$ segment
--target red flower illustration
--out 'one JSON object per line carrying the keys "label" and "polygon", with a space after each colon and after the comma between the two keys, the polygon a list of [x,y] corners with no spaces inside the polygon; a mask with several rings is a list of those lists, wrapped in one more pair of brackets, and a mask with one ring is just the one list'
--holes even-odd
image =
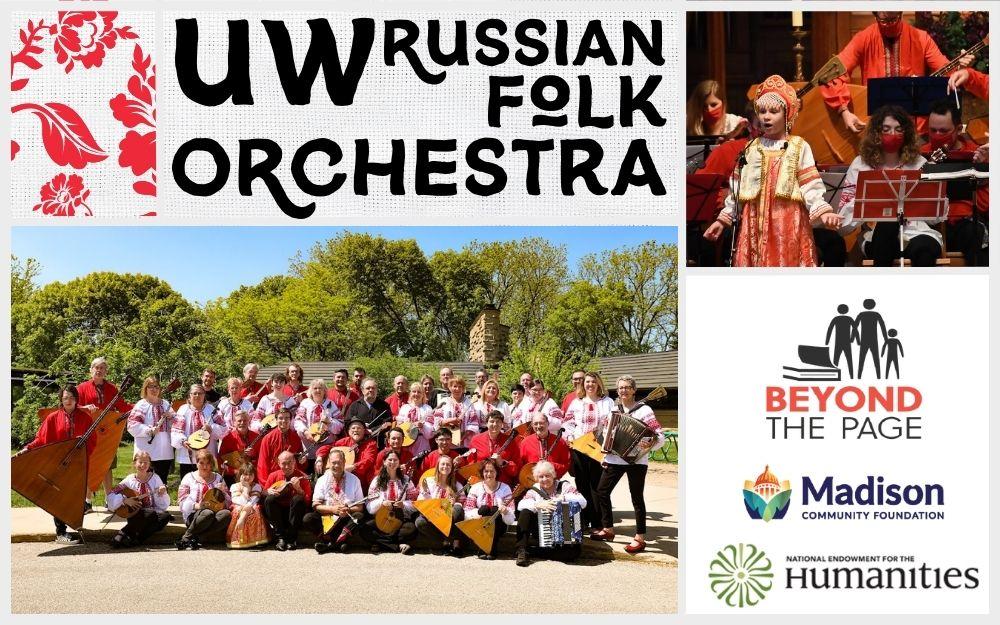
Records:
{"label": "red flower illustration", "polygon": [[113,23],[118,13],[114,11],[60,11],[58,22],[50,27],[50,34],[56,37],[53,46],[58,64],[65,65],[65,72],[69,73],[75,66],[75,61],[81,63],[85,68],[100,67],[105,55],[105,50],[114,48],[119,38],[124,39],[137,39],[138,35],[132,32],[129,26],[115,28]]}
{"label": "red flower illustration", "polygon": [[156,132],[154,131],[143,134],[129,130],[119,144],[120,151],[119,162],[120,167],[131,167],[134,175],[139,176],[151,169],[155,169],[156,163]]}
{"label": "red flower illustration", "polygon": [[60,172],[48,183],[41,187],[40,192],[41,202],[32,208],[36,211],[41,209],[43,214],[57,216],[76,216],[76,208],[83,207],[86,211],[85,216],[92,216],[92,211],[85,202],[90,195],[90,191],[85,189],[82,178],[76,174],[67,175]]}

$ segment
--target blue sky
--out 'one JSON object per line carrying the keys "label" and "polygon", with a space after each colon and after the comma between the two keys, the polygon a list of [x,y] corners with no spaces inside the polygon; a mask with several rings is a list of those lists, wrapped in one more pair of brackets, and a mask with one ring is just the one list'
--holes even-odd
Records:
{"label": "blue sky", "polygon": [[300,250],[305,256],[315,242],[332,238],[344,230],[370,232],[390,239],[415,238],[427,256],[440,249],[459,249],[472,240],[509,240],[541,235],[557,245],[565,245],[570,269],[574,272],[580,257],[590,253],[637,244],[652,239],[668,243],[677,243],[677,229],[670,227],[428,227],[347,228],[337,227],[77,227],[17,227],[12,229],[12,253],[19,258],[35,258],[42,264],[38,284],[69,280],[96,271],[150,274],[164,279],[186,298],[199,303],[226,295],[243,284],[254,284],[263,277],[286,272],[290,260]]}

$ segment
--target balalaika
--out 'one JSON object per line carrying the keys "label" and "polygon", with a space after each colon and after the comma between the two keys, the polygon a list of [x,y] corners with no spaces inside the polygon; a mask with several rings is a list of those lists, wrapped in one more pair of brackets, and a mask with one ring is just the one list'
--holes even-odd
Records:
{"label": "balalaika", "polygon": [[538,546],[545,548],[558,547],[571,544],[578,544],[582,543],[581,506],[576,502],[556,502],[556,507],[551,511],[539,510],[537,514],[538,520]]}
{"label": "balalaika", "polygon": [[615,454],[632,465],[639,457],[638,445],[643,439],[654,440],[657,434],[644,423],[630,415],[646,403],[665,396],[667,392],[665,388],[659,386],[645,398],[623,412],[619,403],[608,419],[607,425],[600,439],[602,443],[602,452],[606,454]]}

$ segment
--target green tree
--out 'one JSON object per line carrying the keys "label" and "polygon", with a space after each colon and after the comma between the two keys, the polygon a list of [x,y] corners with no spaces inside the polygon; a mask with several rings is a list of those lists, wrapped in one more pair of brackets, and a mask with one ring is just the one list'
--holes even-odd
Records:
{"label": "green tree", "polygon": [[583,280],[576,280],[564,293],[560,294],[545,320],[546,331],[558,340],[562,351],[574,360],[589,360],[597,357],[628,353],[633,342],[624,329],[624,322],[632,312],[630,298],[622,283],[614,283],[607,286],[599,286]]}
{"label": "green tree", "polygon": [[[11,255],[10,279],[11,283],[11,301],[12,321],[20,309],[37,289],[35,281],[41,270],[41,266],[36,259],[28,258],[23,263],[15,256]],[[19,344],[22,338],[18,329],[12,322],[11,343],[12,355],[19,352]]]}
{"label": "green tree", "polygon": [[597,359],[587,360],[575,360],[564,351],[557,338],[549,334],[542,334],[536,342],[528,347],[512,347],[507,359],[500,363],[500,372],[501,388],[503,393],[518,381],[522,372],[530,372],[537,378],[541,378],[552,395],[558,402],[572,387],[571,377],[573,369],[582,368],[595,371],[598,367]]}

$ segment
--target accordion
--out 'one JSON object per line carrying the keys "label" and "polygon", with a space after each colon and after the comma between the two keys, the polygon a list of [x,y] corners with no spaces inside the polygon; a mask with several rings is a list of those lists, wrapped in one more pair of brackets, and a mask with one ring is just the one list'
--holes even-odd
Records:
{"label": "accordion", "polygon": [[639,442],[645,438],[653,438],[657,434],[643,422],[627,414],[615,411],[609,418],[602,442],[602,451],[606,454],[614,454],[631,464],[635,462],[639,455],[638,448]]}
{"label": "accordion", "polygon": [[573,502],[557,502],[555,508],[551,511],[539,510],[537,514],[538,520],[538,547],[549,548],[572,544],[578,544],[582,543],[581,507],[579,503]]}

